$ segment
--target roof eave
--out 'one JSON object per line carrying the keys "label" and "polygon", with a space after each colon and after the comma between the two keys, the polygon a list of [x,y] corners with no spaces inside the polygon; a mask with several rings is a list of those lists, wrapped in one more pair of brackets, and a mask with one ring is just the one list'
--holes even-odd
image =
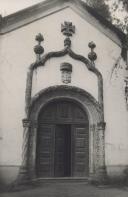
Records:
{"label": "roof eave", "polygon": [[[100,24],[105,27],[104,35],[106,30],[106,35],[116,43],[120,46],[124,45],[126,42],[126,35],[108,21],[101,16],[95,12],[96,11],[85,4],[83,7],[83,3],[79,0],[46,0],[46,1],[39,3],[28,8],[26,8],[13,14],[3,17],[0,18],[0,35],[2,35],[10,32],[22,27],[35,21],[45,17],[49,15],[59,11],[68,7],[72,8],[75,11],[81,16],[84,17],[85,12],[88,12],[91,16],[95,18],[95,20],[99,21]],[[108,31],[107,33],[107,29],[113,33],[118,37],[118,39],[114,39],[114,35],[113,38]],[[118,40],[119,38],[119,42]]]}

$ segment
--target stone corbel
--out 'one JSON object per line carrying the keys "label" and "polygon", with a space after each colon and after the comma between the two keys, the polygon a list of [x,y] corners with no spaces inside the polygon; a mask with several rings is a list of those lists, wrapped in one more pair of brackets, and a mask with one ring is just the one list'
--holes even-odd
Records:
{"label": "stone corbel", "polygon": [[103,130],[104,131],[106,127],[106,123],[104,122],[100,122],[98,123],[97,124],[97,129],[99,130]]}
{"label": "stone corbel", "polygon": [[28,119],[23,119],[22,121],[23,125],[23,128],[29,128],[30,126],[30,120]]}

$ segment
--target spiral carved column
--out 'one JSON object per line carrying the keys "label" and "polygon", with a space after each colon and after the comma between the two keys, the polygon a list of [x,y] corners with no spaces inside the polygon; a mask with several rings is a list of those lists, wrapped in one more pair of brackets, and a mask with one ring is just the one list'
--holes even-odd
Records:
{"label": "spiral carved column", "polygon": [[95,141],[96,139],[96,148],[95,146],[96,150],[96,177],[99,183],[105,183],[107,180],[107,175],[105,163],[105,129],[106,123],[104,122],[99,122],[97,125],[96,137]]}
{"label": "spiral carved column", "polygon": [[36,163],[36,145],[37,129],[37,122],[35,121],[33,121],[31,125],[31,131],[29,133],[28,152],[29,156],[28,157],[28,163],[27,163],[29,167],[28,170],[28,174],[30,179],[36,178],[36,170],[35,172],[36,165],[35,167]]}
{"label": "spiral carved column", "polygon": [[29,138],[30,122],[28,119],[23,119],[23,130],[24,128],[23,133],[23,138],[22,153],[22,163],[21,165],[19,174],[18,178],[18,182],[20,182],[24,180],[25,181],[29,179],[28,172],[28,154]]}

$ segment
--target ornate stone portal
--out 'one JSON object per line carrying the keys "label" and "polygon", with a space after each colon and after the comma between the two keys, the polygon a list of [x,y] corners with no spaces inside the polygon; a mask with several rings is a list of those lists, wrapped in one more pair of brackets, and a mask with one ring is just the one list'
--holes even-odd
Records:
{"label": "ornate stone portal", "polygon": [[[64,49],[59,51],[50,52],[42,56],[44,50],[40,43],[44,40],[40,33],[36,38],[38,42],[34,50],[36,54],[36,62],[30,65],[28,72],[27,78],[26,91],[26,108],[25,106],[26,116],[23,122],[24,131],[23,148],[23,160],[21,168],[20,173],[19,179],[30,179],[36,178],[35,162],[36,158],[36,138],[38,121],[38,117],[40,109],[47,103],[49,99],[59,99],[59,95],[60,97],[71,99],[80,103],[85,110],[87,110],[90,117],[90,151],[89,155],[90,159],[90,168],[89,172],[90,176],[96,177],[97,180],[104,180],[106,175],[105,158],[105,134],[104,136],[105,128],[104,116],[103,93],[103,80],[101,74],[95,66],[94,62],[97,57],[94,51],[94,43],[90,43],[89,46],[91,48],[91,52],[89,54],[89,60],[83,56],[76,53],[72,51],[71,46],[71,42],[70,38],[75,32],[75,26],[73,26],[71,22],[65,22],[64,25],[61,25],[61,32],[67,37],[64,41]],[[41,66],[44,66],[47,61],[51,58],[56,57],[61,57],[69,54],[70,57],[83,63],[87,67],[89,71],[93,72],[97,76],[98,84],[98,102],[88,93],[78,88],[69,86],[64,86],[52,87],[42,91],[32,99],[31,94],[32,88],[33,70]],[[42,98],[43,95],[43,102]]]}

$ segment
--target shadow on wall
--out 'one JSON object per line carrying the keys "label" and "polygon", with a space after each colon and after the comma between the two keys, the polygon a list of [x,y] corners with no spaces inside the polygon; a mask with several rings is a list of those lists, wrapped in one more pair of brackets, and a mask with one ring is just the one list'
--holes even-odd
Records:
{"label": "shadow on wall", "polygon": [[111,185],[123,186],[127,185],[128,187],[128,166],[109,166],[108,168],[107,166],[108,178],[108,183]]}
{"label": "shadow on wall", "polygon": [[8,188],[9,185],[15,181],[18,175],[20,166],[0,166],[0,189],[2,192],[3,188],[5,191],[7,187]]}

